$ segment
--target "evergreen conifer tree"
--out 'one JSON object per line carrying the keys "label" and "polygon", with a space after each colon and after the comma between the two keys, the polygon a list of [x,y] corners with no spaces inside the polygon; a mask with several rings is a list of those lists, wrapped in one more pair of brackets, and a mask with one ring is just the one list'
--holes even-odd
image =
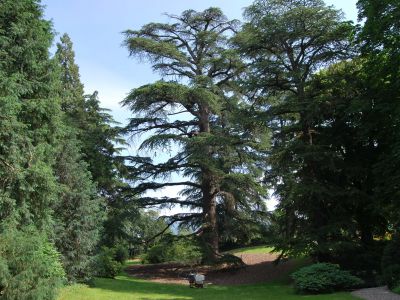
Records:
{"label": "evergreen conifer tree", "polygon": [[84,152],[84,146],[87,141],[81,139],[87,128],[84,127],[92,113],[86,110],[86,106],[84,94],[83,85],[80,80],[79,69],[75,62],[75,56],[72,42],[68,35],[64,34],[57,45],[57,50],[55,58],[59,66],[60,88],[61,106],[64,113],[64,134],[57,157],[56,172],[59,184],[59,201],[55,208],[57,223],[55,236],[57,249],[61,252],[64,265],[69,281],[84,281],[90,278],[93,272],[91,263],[95,248],[98,243],[104,215],[104,203],[90,172],[88,163],[83,159],[88,157]]}
{"label": "evergreen conifer tree", "polygon": [[268,160],[269,167],[266,171],[269,183],[279,201],[276,214],[279,220],[282,235],[277,248],[292,253],[310,252],[322,260],[332,245],[329,241],[339,228],[329,218],[339,213],[330,207],[336,203],[339,191],[333,189],[333,181],[327,181],[333,174],[330,169],[335,156],[334,152],[323,138],[325,123],[319,124],[322,112],[317,99],[318,91],[309,89],[310,80],[316,72],[340,60],[351,57],[351,45],[350,38],[353,31],[352,25],[344,20],[341,12],[326,6],[322,0],[259,0],[245,10],[245,15],[248,21],[236,38],[236,43],[250,61],[250,74],[246,83],[253,98],[254,106],[260,110],[266,126],[270,127],[273,133],[271,150]]}
{"label": "evergreen conifer tree", "polygon": [[51,208],[57,199],[56,192],[56,180],[53,173],[54,158],[60,135],[61,112],[57,90],[58,79],[54,74],[55,66],[49,58],[48,50],[52,41],[51,23],[42,19],[42,10],[37,1],[24,0],[16,2],[7,0],[0,3],[0,69],[0,182],[0,209],[2,222],[11,218],[19,225],[34,225],[42,229],[49,228],[52,213]]}
{"label": "evergreen conifer tree", "polygon": [[55,158],[62,133],[62,123],[58,89],[57,67],[49,57],[49,48],[52,42],[53,34],[50,22],[44,20],[42,9],[38,1],[32,0],[11,1],[5,0],[0,2],[0,216],[0,297],[7,299],[53,299],[57,288],[61,282],[64,275],[57,253],[48,241],[48,237],[53,235],[53,208],[57,203],[57,179],[54,174]]}
{"label": "evergreen conifer tree", "polygon": [[[178,150],[171,158],[164,162],[157,163],[149,157],[136,156],[127,158],[129,162],[130,178],[136,181],[131,195],[136,196],[148,190],[159,190],[165,187],[174,186],[181,186],[183,199],[168,196],[160,197],[151,197],[141,196],[140,203],[145,206],[160,205],[168,206],[176,204],[192,209],[192,213],[181,213],[170,217],[168,223],[180,222],[189,224],[200,231],[208,250],[208,259],[215,260],[219,254],[218,217],[217,206],[221,205],[235,217],[235,213],[241,210],[262,210],[264,206],[262,199],[264,192],[259,182],[260,169],[257,165],[259,156],[258,147],[263,147],[264,140],[253,135],[254,124],[234,80],[243,72],[244,65],[239,57],[229,46],[229,37],[236,31],[238,22],[228,20],[217,7],[200,12],[188,10],[178,16],[169,15],[173,22],[169,24],[151,23],[144,26],[139,31],[126,30],[126,45],[132,55],[147,59],[152,63],[154,70],[161,73],[163,80],[134,89],[123,102],[125,106],[129,107],[134,115],[125,130],[130,135],[147,134],[139,149],[150,151],[169,151],[174,148]],[[172,174],[179,174],[181,180],[160,182]]]}

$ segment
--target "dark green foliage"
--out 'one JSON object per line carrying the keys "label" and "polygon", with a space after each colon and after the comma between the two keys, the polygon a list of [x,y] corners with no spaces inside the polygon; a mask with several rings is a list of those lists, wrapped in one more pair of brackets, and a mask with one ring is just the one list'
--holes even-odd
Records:
{"label": "dark green foliage", "polygon": [[100,251],[94,259],[94,266],[93,266],[96,276],[108,278],[113,278],[121,272],[123,267],[122,263],[116,260],[116,248],[110,248],[103,246]]}
{"label": "dark green foliage", "polygon": [[69,281],[86,281],[93,275],[90,266],[94,251],[99,239],[99,233],[104,215],[102,210],[104,203],[88,169],[88,164],[83,160],[87,157],[83,152],[83,145],[86,141],[80,140],[82,123],[88,118],[88,114],[85,110],[85,99],[83,93],[83,86],[80,81],[78,68],[74,60],[74,54],[71,41],[65,33],[57,47],[55,58],[59,66],[61,86],[60,93],[62,109],[64,113],[64,131],[63,138],[60,144],[59,153],[55,167],[55,172],[57,176],[59,185],[58,193],[59,201],[54,207],[57,224],[55,231],[56,246],[62,255],[62,259]]}
{"label": "dark green foliage", "polygon": [[[21,277],[18,284],[13,281],[16,269],[9,268],[15,256],[2,256],[0,268],[4,274],[10,272],[13,292],[18,299],[49,299],[55,295],[47,291],[56,287],[56,282],[51,280],[59,275],[51,271],[51,259],[58,261],[58,257],[43,236],[51,238],[62,255],[61,259],[69,280],[84,280],[91,276],[89,264],[98,240],[98,234],[102,220],[100,192],[103,193],[103,178],[96,181],[102,185],[97,189],[88,170],[91,166],[83,161],[89,156],[83,150],[87,137],[82,134],[84,128],[102,127],[100,131],[96,129],[98,145],[97,149],[92,140],[89,149],[108,157],[116,153],[107,131],[116,134],[117,130],[111,129],[112,119],[99,108],[97,99],[85,101],[82,84],[79,79],[78,68],[75,64],[71,41],[67,35],[62,36],[55,59],[49,59],[49,48],[52,43],[53,34],[50,22],[43,20],[42,8],[38,0],[0,1],[0,188],[0,237],[9,232],[7,237],[20,242],[22,249],[26,248],[30,240],[33,248],[27,248],[27,259],[32,261],[32,266],[26,263],[30,279]],[[100,160],[97,155],[98,166],[93,168],[115,170],[114,162],[110,160]],[[21,229],[30,226],[37,229],[39,233],[33,232],[31,241],[28,235],[21,236]],[[108,177],[110,181],[115,182],[114,173],[109,172],[103,176]],[[39,246],[44,248],[32,254]],[[95,137],[94,128],[89,134]],[[4,276],[0,284],[5,285]],[[8,287],[7,295],[12,295]],[[38,295],[29,295],[30,291]]]}
{"label": "dark green foliage", "polygon": [[66,122],[71,126],[78,129],[84,118],[84,87],[80,80],[79,68],[75,62],[75,54],[73,50],[73,44],[69,36],[65,33],[60,39],[60,41],[57,45],[57,50],[55,55],[55,59],[59,66],[59,73],[61,85],[60,93],[62,98],[61,107],[67,118]]}
{"label": "dark green foliage", "polygon": [[88,164],[88,168],[97,187],[100,194],[111,201],[116,201],[116,195],[120,187],[124,185],[121,179],[122,163],[118,156],[121,150],[120,146],[125,144],[125,141],[121,135],[121,129],[115,125],[118,124],[109,113],[109,110],[101,107],[97,91],[92,94],[85,96],[84,108],[85,112],[84,119],[80,125],[80,134],[77,136],[82,143],[82,151],[84,154],[84,159]]}
{"label": "dark green foliage", "polygon": [[160,217],[156,211],[146,211],[138,209],[136,201],[128,200],[118,200],[108,206],[107,214],[107,218],[104,225],[104,229],[102,235],[102,244],[103,244],[109,247],[114,247],[118,248],[122,245],[128,249],[130,256],[137,256],[147,251],[152,246],[160,240],[159,233],[162,232],[167,234],[171,232],[170,228],[166,230],[167,225],[164,219]]}
{"label": "dark green foliage", "polygon": [[115,259],[116,261],[121,263],[122,265],[129,257],[129,255],[128,246],[123,244],[119,244],[114,247],[115,251]]}
{"label": "dark green foliage", "polygon": [[58,289],[65,280],[65,274],[60,261],[60,254],[55,250],[54,246],[47,241],[45,237],[33,229],[27,229],[20,231],[10,229],[6,232],[0,233],[0,291],[1,299],[10,300],[23,300],[34,299],[41,300],[54,299]]}
{"label": "dark green foliage", "polygon": [[302,268],[298,271],[292,274],[295,288],[299,293],[311,294],[326,293],[332,293],[330,292],[345,290],[359,286],[362,284],[362,280],[352,275],[347,271],[341,270],[338,265],[323,263],[318,263]]}
{"label": "dark green foliage", "polygon": [[106,109],[101,108],[97,92],[86,96],[84,94],[83,86],[80,80],[79,69],[75,62],[75,56],[72,42],[68,35],[64,34],[57,46],[57,50],[55,58],[59,66],[59,75],[61,83],[60,95],[62,99],[61,104],[63,112],[64,110],[67,125],[72,127],[77,139],[80,141],[79,149],[83,154],[82,159],[86,161],[93,180],[97,185],[98,190],[103,196],[112,197],[115,188],[120,184],[118,168],[119,163],[116,157],[120,150],[117,146],[119,144],[124,144],[119,128],[114,126],[116,123]]}
{"label": "dark green foliage", "polygon": [[1,282],[3,299],[54,299],[57,288],[61,285],[65,275],[59,260],[59,255],[46,237],[53,237],[54,214],[53,209],[58,201],[58,185],[54,170],[56,153],[63,133],[62,114],[58,92],[59,85],[57,67],[49,58],[48,50],[51,45],[53,36],[50,22],[44,20],[42,8],[36,0],[10,1],[0,1],[0,179],[0,232]]}
{"label": "dark green foliage", "polygon": [[60,199],[55,208],[57,224],[55,227],[55,237],[56,245],[62,256],[62,260],[68,276],[69,281],[86,281],[92,274],[90,263],[96,246],[99,239],[99,230],[103,221],[104,213],[100,210],[103,203],[101,198],[97,195],[95,186],[91,180],[90,172],[88,172],[86,163],[82,160],[77,141],[70,137],[65,141],[60,153],[56,167],[56,172],[59,183],[59,187],[58,194]]}
{"label": "dark green foliage", "polygon": [[400,286],[400,236],[398,233],[392,240],[388,242],[387,246],[386,246],[383,254],[381,263],[382,271],[382,275],[384,283],[388,285],[390,289]]}
{"label": "dark green foliage", "polygon": [[11,218],[16,220],[20,224],[34,224],[38,227],[47,229],[51,222],[51,208],[56,199],[56,181],[52,170],[58,140],[60,132],[61,112],[56,90],[58,84],[54,64],[49,60],[48,50],[52,41],[52,31],[50,22],[43,20],[42,10],[37,1],[30,0],[16,1],[0,1],[0,157],[0,219]]}
{"label": "dark green foliage", "polygon": [[226,206],[222,205],[218,205],[217,209],[218,213],[218,223],[220,242],[220,250],[227,250],[261,243],[265,243],[267,236],[271,238],[270,225],[270,218],[271,214],[266,212],[254,212],[238,211],[232,216]]}
{"label": "dark green foliage", "polygon": [[388,219],[392,224],[392,229],[398,230],[400,218],[398,204],[399,191],[398,187],[400,162],[398,155],[400,148],[400,137],[397,129],[400,124],[400,75],[398,71],[400,67],[400,42],[399,38],[400,32],[400,6],[398,0],[358,0],[359,18],[365,21],[359,35],[359,41],[361,45],[362,55],[365,59],[364,70],[366,77],[366,98],[374,105],[370,113],[372,117],[364,130],[369,133],[380,149],[379,157],[373,168],[377,181],[375,189],[382,199],[380,202],[384,201],[385,205],[380,205]]}
{"label": "dark green foliage", "polygon": [[144,262],[142,263],[158,263],[167,262],[169,261],[166,252],[165,245],[161,244],[156,244],[148,250],[142,261]]}
{"label": "dark green foliage", "polygon": [[147,263],[179,262],[184,263],[196,264],[200,262],[202,258],[203,254],[197,242],[191,238],[182,236],[177,238],[172,236],[165,236],[159,243],[150,248],[144,257],[143,261]]}
{"label": "dark green foliage", "polygon": [[363,97],[365,86],[363,69],[363,61],[341,62],[337,61],[351,58],[355,53],[352,47],[353,26],[344,20],[341,12],[327,6],[320,0],[303,1],[259,0],[246,10],[248,22],[236,39],[236,43],[251,61],[250,73],[247,85],[252,94],[256,89],[259,93],[253,102],[261,112],[260,116],[273,131],[272,146],[268,160],[269,167],[266,171],[266,181],[274,191],[279,201],[274,217],[279,233],[274,242],[277,249],[292,255],[310,254],[320,261],[333,261],[341,258],[337,255],[343,249],[352,252],[357,248],[367,252],[373,243],[374,234],[383,236],[386,226],[384,215],[378,207],[382,200],[374,190],[375,180],[371,166],[376,162],[379,153],[376,145],[366,129],[374,115],[369,112],[373,104]]}

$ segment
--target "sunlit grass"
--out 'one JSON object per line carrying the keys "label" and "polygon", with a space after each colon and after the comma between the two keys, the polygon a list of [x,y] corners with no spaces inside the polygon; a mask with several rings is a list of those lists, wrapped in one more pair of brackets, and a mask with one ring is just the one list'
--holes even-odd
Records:
{"label": "sunlit grass", "polygon": [[229,253],[236,254],[260,254],[271,253],[273,249],[273,247],[265,246],[254,246],[252,247],[248,247],[240,248],[229,251]]}
{"label": "sunlit grass", "polygon": [[308,296],[295,294],[293,289],[289,285],[282,283],[272,283],[251,285],[231,286],[223,286],[209,285],[202,289],[190,289],[187,285],[166,284],[156,283],[131,277],[126,274],[122,274],[114,279],[95,278],[93,287],[82,285],[74,285],[63,288],[60,292],[58,300],[143,300],[158,299],[177,300],[181,299],[190,300],[214,300],[236,300],[248,299],[281,300],[298,300],[302,299],[319,300],[343,300],[358,299],[347,293],[340,293],[325,295],[318,295]]}
{"label": "sunlit grass", "polygon": [[314,300],[343,300],[358,299],[347,293],[340,293],[325,295],[318,295],[308,296],[295,294],[292,288],[286,285],[278,284],[265,284],[234,286],[208,286],[203,289],[191,289],[187,286],[170,284],[161,284],[132,278],[126,275],[122,275],[114,279],[108,279],[98,278],[95,280],[94,287],[90,287],[82,285],[75,285],[63,288],[60,293],[58,300],[102,300],[165,299],[176,300],[180,299],[195,300],[207,299],[211,300],[215,299],[222,300],[227,299],[231,300],[254,299],[277,300],[281,299],[286,300],[307,299]]}

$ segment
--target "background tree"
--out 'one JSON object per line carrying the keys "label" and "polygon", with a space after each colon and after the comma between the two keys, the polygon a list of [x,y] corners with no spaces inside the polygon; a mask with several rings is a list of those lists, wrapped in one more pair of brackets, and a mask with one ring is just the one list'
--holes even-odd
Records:
{"label": "background tree", "polygon": [[[57,50],[55,58],[59,66],[61,106],[64,113],[65,133],[59,153],[56,171],[60,186],[59,193],[60,201],[56,207],[56,214],[58,221],[56,236],[57,246],[63,256],[63,261],[69,280],[87,280],[93,273],[91,262],[95,248],[98,244],[100,231],[107,235],[102,228],[106,204],[111,207],[118,190],[118,184],[120,179],[115,162],[118,151],[116,143],[122,141],[119,136],[119,129],[112,126],[115,122],[107,112],[100,107],[96,92],[92,95],[85,97],[82,84],[80,80],[79,69],[75,62],[75,56],[72,42],[68,35],[64,34],[57,45]],[[108,204],[104,200],[104,196],[108,198]],[[124,206],[118,208],[123,210],[128,208]]]}
{"label": "background tree", "polygon": [[56,174],[58,178],[59,186],[59,201],[55,206],[55,218],[57,221],[54,235],[57,248],[62,253],[62,261],[69,281],[87,281],[93,275],[92,264],[92,259],[99,241],[99,237],[104,219],[104,203],[97,193],[96,186],[92,181],[90,173],[87,168],[87,164],[82,159],[82,154],[78,151],[81,149],[76,139],[66,136],[66,139],[61,148],[56,167]]}
{"label": "background tree", "polygon": [[[168,16],[175,22],[170,24],[151,23],[144,26],[138,31],[127,30],[125,43],[131,54],[148,60],[152,63],[153,69],[172,81],[159,81],[133,90],[123,103],[130,108],[134,115],[125,131],[132,135],[146,133],[145,140],[141,143],[140,150],[169,151],[173,147],[178,150],[167,161],[158,163],[147,157],[128,157],[131,178],[142,182],[135,186],[132,191],[134,195],[150,190],[158,190],[170,186],[183,186],[182,199],[165,196],[160,198],[141,196],[142,205],[179,205],[192,209],[191,213],[177,214],[169,218],[169,225],[177,221],[191,224],[195,228],[201,228],[201,233],[208,248],[209,259],[216,259],[218,255],[217,205],[222,202],[233,211],[263,208],[262,190],[256,180],[261,176],[256,165],[257,152],[253,149],[259,147],[251,131],[253,125],[241,109],[245,104],[239,97],[233,80],[242,72],[243,64],[235,52],[228,47],[228,38],[236,29],[237,21],[229,21],[218,8],[211,8],[202,12],[186,11],[179,16]],[[156,180],[167,178],[175,173],[180,174],[181,180],[162,183]],[[247,120],[247,126],[237,125],[237,120]]]}
{"label": "background tree", "polygon": [[83,159],[87,162],[89,170],[100,194],[105,197],[111,196],[114,192],[114,188],[120,183],[118,179],[121,165],[117,157],[121,149],[119,147],[125,143],[124,139],[121,137],[120,130],[116,125],[118,124],[108,112],[110,111],[101,107],[97,91],[90,95],[85,95],[83,85],[80,80],[79,69],[75,62],[75,54],[73,50],[73,43],[68,35],[64,34],[57,45],[57,51],[55,57],[61,69],[60,77],[62,84],[61,90],[62,100],[62,109],[65,113],[67,119],[66,123],[74,129],[76,137],[80,142]]}
{"label": "background tree", "polygon": [[359,18],[365,21],[358,36],[361,47],[362,56],[365,60],[364,68],[366,85],[366,97],[371,104],[370,111],[371,118],[366,126],[379,151],[380,155],[377,161],[373,166],[376,183],[375,190],[376,194],[381,196],[381,201],[388,204],[385,211],[390,218],[390,231],[399,230],[399,205],[398,201],[399,189],[399,162],[398,155],[400,148],[400,137],[397,129],[400,124],[399,114],[400,110],[400,76],[399,72],[400,64],[400,43],[399,39],[400,29],[400,10],[398,1],[394,0],[375,1],[371,0],[361,0],[357,3],[359,10]]}
{"label": "background tree", "polygon": [[330,246],[329,236],[334,235],[338,227],[329,220],[331,214],[337,214],[329,208],[342,190],[337,190],[326,181],[333,160],[330,143],[320,138],[323,128],[319,123],[321,111],[316,100],[319,91],[309,89],[309,82],[315,72],[336,62],[350,57],[350,39],[353,29],[350,23],[343,21],[343,16],[341,12],[325,5],[321,0],[259,0],[245,10],[245,16],[248,21],[236,38],[237,45],[250,61],[251,71],[245,83],[256,107],[262,112],[260,116],[273,133],[272,142],[272,150],[268,159],[267,180],[279,201],[276,215],[281,225],[282,238],[277,245],[279,249],[289,253],[310,252],[321,259],[326,259],[327,250]]}

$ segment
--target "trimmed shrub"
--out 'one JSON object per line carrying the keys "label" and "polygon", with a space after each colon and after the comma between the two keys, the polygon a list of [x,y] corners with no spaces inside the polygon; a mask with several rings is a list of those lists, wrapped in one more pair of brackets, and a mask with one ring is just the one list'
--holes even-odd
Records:
{"label": "trimmed shrub", "polygon": [[396,286],[400,286],[400,235],[396,235],[386,246],[383,254],[381,263],[382,271],[382,278],[385,284],[391,289],[395,288]]}
{"label": "trimmed shrub", "polygon": [[60,255],[55,249],[53,245],[47,241],[46,237],[33,229],[27,229],[22,231],[16,230],[9,230],[0,234],[0,298],[6,300],[26,300],[30,299],[41,300],[48,300],[55,299],[57,290],[66,280],[65,273],[60,261]]}
{"label": "trimmed shrub", "polygon": [[115,259],[116,253],[116,249],[114,248],[110,248],[103,246],[100,251],[100,252],[95,258],[95,265],[94,267],[96,271],[96,276],[100,277],[111,278],[115,278],[116,274],[117,276],[122,270],[123,265]]}
{"label": "trimmed shrub", "polygon": [[326,263],[318,263],[302,268],[290,276],[294,279],[294,285],[297,292],[307,294],[330,293],[335,291],[344,290],[358,286],[364,282],[360,279],[352,275],[347,271],[341,270],[338,265]]}

